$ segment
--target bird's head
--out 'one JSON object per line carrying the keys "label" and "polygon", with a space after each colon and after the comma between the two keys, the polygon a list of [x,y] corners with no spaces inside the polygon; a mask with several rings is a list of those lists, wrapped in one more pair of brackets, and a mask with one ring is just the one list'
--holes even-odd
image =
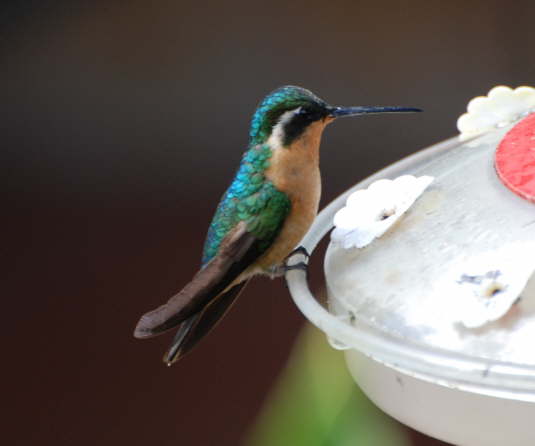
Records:
{"label": "bird's head", "polygon": [[284,86],[273,91],[264,98],[257,108],[252,119],[250,131],[250,145],[256,145],[270,141],[272,145],[280,147],[288,147],[297,139],[301,137],[313,124],[324,126],[339,117],[346,117],[372,113],[417,112],[421,109],[405,107],[387,107],[383,106],[377,107],[362,106],[352,107],[341,107],[331,106],[308,90],[295,86]]}

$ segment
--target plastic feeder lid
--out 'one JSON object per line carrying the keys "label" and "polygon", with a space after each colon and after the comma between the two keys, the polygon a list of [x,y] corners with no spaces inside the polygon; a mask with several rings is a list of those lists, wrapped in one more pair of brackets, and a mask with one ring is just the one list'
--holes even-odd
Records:
{"label": "plastic feeder lid", "polygon": [[[336,232],[326,254],[325,265],[330,311],[326,310],[310,295],[303,272],[293,270],[287,274],[291,293],[300,310],[342,348],[353,348],[378,361],[425,379],[461,389],[472,389],[497,394],[514,392],[521,399],[535,401],[535,256],[535,207],[532,189],[518,191],[507,182],[511,165],[502,161],[508,148],[508,139],[521,139],[514,124],[500,123],[500,128],[491,128],[474,138],[457,137],[411,156],[375,174],[340,197],[321,213],[303,243],[310,252],[324,234],[331,230],[333,218],[353,192],[365,189],[381,178],[394,179],[403,175],[433,179],[394,224],[363,247],[347,246]],[[518,155],[515,174],[524,167],[531,176],[535,157],[530,141],[528,154]],[[535,119],[532,115],[517,125],[522,135],[535,135]],[[395,213],[396,204],[389,203],[378,220],[387,219]]]}

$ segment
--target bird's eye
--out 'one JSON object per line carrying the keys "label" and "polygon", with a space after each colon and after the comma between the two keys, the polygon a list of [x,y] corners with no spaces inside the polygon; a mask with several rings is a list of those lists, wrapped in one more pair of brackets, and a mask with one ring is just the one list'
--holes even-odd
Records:
{"label": "bird's eye", "polygon": [[301,122],[304,122],[309,123],[317,120],[321,118],[321,114],[317,111],[313,109],[302,107],[300,107],[296,112],[294,116]]}

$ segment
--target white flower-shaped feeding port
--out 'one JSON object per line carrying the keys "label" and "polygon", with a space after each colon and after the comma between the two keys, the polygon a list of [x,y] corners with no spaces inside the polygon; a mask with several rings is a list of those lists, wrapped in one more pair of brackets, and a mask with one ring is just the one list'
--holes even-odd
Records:
{"label": "white flower-shaped feeding port", "polygon": [[331,234],[331,240],[346,249],[353,248],[363,248],[382,235],[403,215],[431,183],[435,178],[428,176],[416,177],[409,175],[404,175],[393,180],[383,179],[372,183],[367,189],[357,190],[348,197],[345,207],[339,210],[334,217],[334,224],[335,228]]}
{"label": "white flower-shaped feeding port", "polygon": [[467,108],[467,113],[460,116],[457,122],[457,127],[463,139],[469,138],[496,128],[507,125],[532,112],[535,111],[535,88],[524,86],[515,89],[505,86],[496,86],[490,90],[487,96],[476,97],[469,102]]}
{"label": "white flower-shaped feeding port", "polygon": [[528,281],[535,270],[531,253],[535,252],[535,241],[531,247],[518,244],[509,245],[501,249],[482,253],[459,263],[445,273],[444,280],[437,284],[438,289],[445,295],[449,296],[447,304],[443,307],[442,311],[449,312],[452,318],[467,328],[477,328],[499,319],[505,315],[516,301],[521,297]]}

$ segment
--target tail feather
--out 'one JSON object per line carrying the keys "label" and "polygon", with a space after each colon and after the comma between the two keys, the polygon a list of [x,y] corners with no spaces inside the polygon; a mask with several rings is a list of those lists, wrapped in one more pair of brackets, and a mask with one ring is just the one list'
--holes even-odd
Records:
{"label": "tail feather", "polygon": [[210,332],[213,327],[217,324],[236,300],[248,281],[244,281],[217,297],[213,302],[208,305],[200,312],[191,316],[186,320],[180,324],[179,328],[172,342],[163,359],[165,363],[169,366],[186,354],[206,335]]}
{"label": "tail feather", "polygon": [[138,322],[134,332],[135,338],[146,338],[158,335],[177,326],[192,317],[208,305],[229,286],[247,267],[251,265],[260,254],[256,244],[256,237],[247,231],[246,222],[240,222],[223,241],[218,254],[204,266],[182,290],[170,298],[167,303],[143,315]]}

